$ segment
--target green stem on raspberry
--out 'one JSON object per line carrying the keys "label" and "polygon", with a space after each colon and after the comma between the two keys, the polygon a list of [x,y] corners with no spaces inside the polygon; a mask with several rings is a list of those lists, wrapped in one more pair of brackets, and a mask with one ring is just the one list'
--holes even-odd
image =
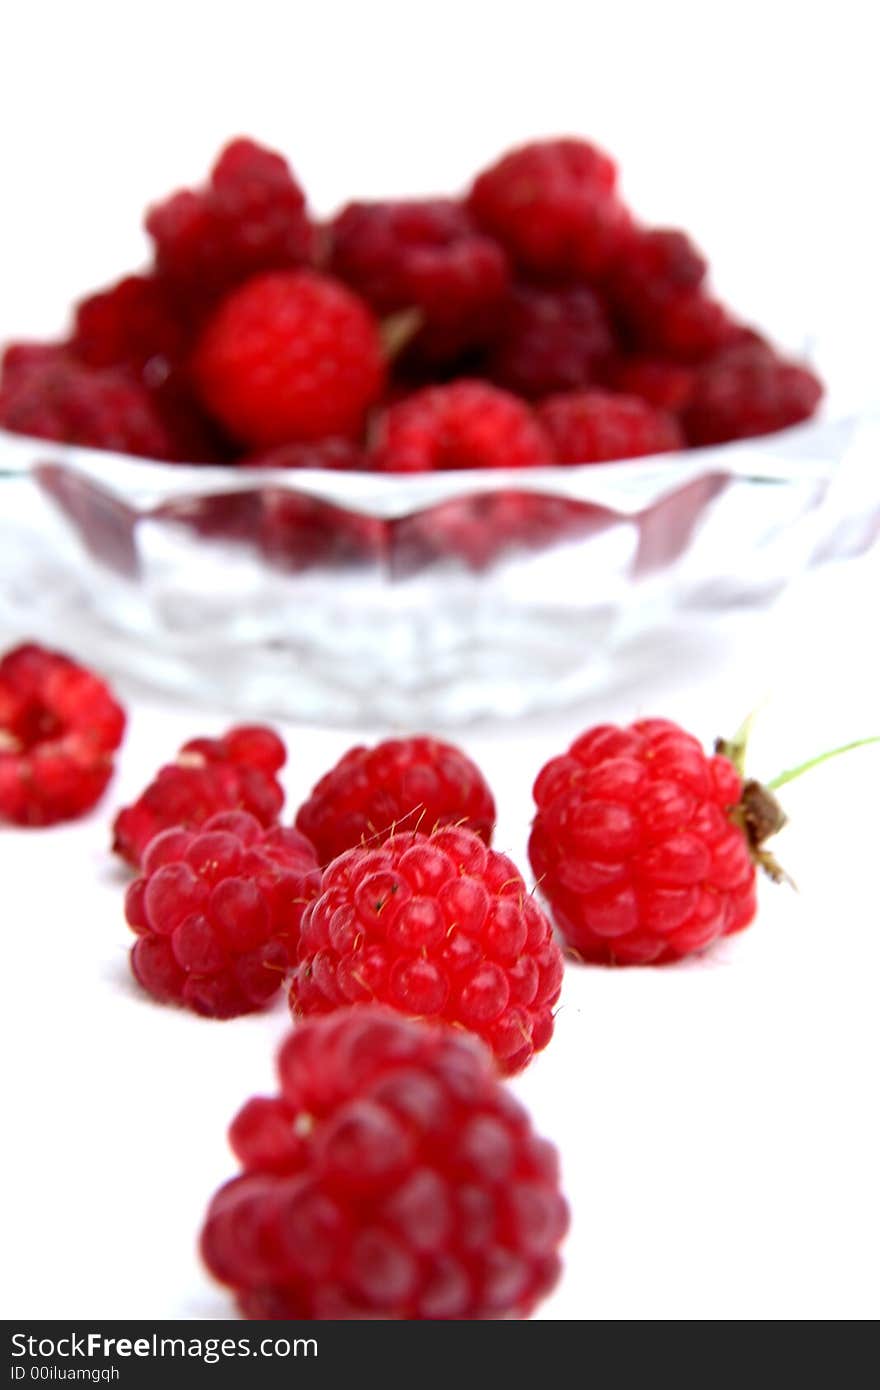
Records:
{"label": "green stem on raspberry", "polygon": [[715,749],[716,753],[722,753],[734,766],[742,778],[745,774],[745,762],[747,747],[751,732],[758,710],[754,709],[749,713],[731,739],[717,740]]}
{"label": "green stem on raspberry", "polygon": [[794,780],[813,768],[818,766],[829,760],[849,751],[872,744],[880,743],[880,736],[870,736],[846,744],[812,758],[794,768],[786,770],[773,779],[763,784],[766,789],[773,791]]}

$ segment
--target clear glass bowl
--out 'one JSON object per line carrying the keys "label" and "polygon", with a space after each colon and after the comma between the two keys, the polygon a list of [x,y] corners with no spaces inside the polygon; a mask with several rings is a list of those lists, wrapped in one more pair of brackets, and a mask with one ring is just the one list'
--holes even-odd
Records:
{"label": "clear glass bowl", "polygon": [[328,722],[452,723],[487,715],[514,715],[564,704],[613,682],[621,643],[656,628],[670,613],[764,604],[809,564],[867,549],[880,531],[880,416],[814,423],[739,444],[608,465],[408,476],[166,465],[0,433],[0,621],[154,686],[256,715],[299,717]]}

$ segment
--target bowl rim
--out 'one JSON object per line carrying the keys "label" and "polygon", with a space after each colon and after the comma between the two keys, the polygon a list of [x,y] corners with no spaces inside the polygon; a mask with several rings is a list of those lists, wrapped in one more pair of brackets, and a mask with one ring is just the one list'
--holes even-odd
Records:
{"label": "bowl rim", "polygon": [[141,509],[188,497],[207,497],[268,490],[304,495],[329,505],[391,519],[456,500],[503,492],[530,493],[608,507],[622,513],[632,513],[694,481],[711,476],[775,485],[829,482],[864,419],[858,416],[831,418],[821,416],[773,434],[723,444],[599,464],[541,465],[532,468],[461,470],[424,474],[270,468],[223,464],[172,463],[17,434],[0,427],[0,479],[39,477],[46,468],[71,470],[119,500]]}

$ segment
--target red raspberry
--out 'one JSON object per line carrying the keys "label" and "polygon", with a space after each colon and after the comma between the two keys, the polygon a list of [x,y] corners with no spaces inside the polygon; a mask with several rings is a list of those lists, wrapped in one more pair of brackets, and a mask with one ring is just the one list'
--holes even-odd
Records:
{"label": "red raspberry", "polygon": [[80,360],[93,367],[128,366],[144,373],[148,384],[156,384],[166,376],[171,363],[179,361],[187,351],[190,335],[165,285],[154,276],[132,275],[80,302],[76,310],[71,349]]}
{"label": "red raspberry", "polygon": [[686,234],[678,229],[632,229],[630,235],[621,244],[608,278],[609,285],[617,296],[636,305],[640,296],[663,297],[678,292],[698,289],[705,279],[708,269],[707,261]]}
{"label": "red raspberry", "polygon": [[458,380],[447,386],[428,387],[391,406],[380,419],[372,456],[374,465],[380,471],[412,473],[457,469],[530,467],[553,462],[552,449],[532,411],[514,396],[476,380]]}
{"label": "red raspberry", "polygon": [[350,203],[331,224],[331,269],[364,297],[381,316],[410,308],[418,311],[421,327],[408,347],[429,360],[445,360],[487,340],[496,326],[508,283],[507,256],[498,244],[478,230],[464,206],[449,199],[388,203]]}
{"label": "red raspberry", "polygon": [[487,374],[500,385],[513,392],[529,398],[537,398],[556,392],[580,388],[596,380],[613,349],[614,341],[602,301],[592,289],[584,285],[559,288],[518,285],[511,293],[507,303],[498,340],[489,357]]}
{"label": "red raspberry", "polygon": [[595,147],[580,139],[564,138],[531,143],[509,153],[477,178],[469,196],[469,206],[478,223],[499,240],[516,262],[529,270],[561,276],[571,275],[589,278],[606,269],[631,227],[629,216],[615,192],[616,172],[613,162]]}
{"label": "red raspberry", "polygon": [[807,366],[780,358],[765,344],[751,342],[730,350],[704,366],[697,375],[693,390],[683,415],[683,425],[691,445],[709,445],[770,433],[804,421],[815,413],[823,393],[822,383]]}
{"label": "red raspberry", "polygon": [[564,464],[592,463],[631,458],[677,450],[684,447],[684,439],[674,417],[651,407],[643,399],[594,390],[561,394],[550,397],[539,406],[538,415],[555,448],[557,461]]}
{"label": "red raspberry", "polygon": [[[748,832],[747,800],[758,784],[745,784],[727,756],[706,756],[697,740],[669,721],[649,718],[623,728],[600,725],[578,738],[567,753],[546,763],[533,789],[537,807],[529,848],[531,864],[560,931],[577,954],[587,961],[632,964],[659,963],[682,957],[749,925],[756,911],[755,872]],[[756,854],[767,827],[751,842]]]}
{"label": "red raspberry", "polygon": [[19,382],[36,370],[68,363],[71,354],[66,343],[16,342],[8,345],[3,352],[2,363],[2,383],[4,387],[11,386],[13,382]]}
{"label": "red raspberry", "polygon": [[639,350],[688,362],[703,360],[739,339],[744,330],[703,287],[707,268],[706,261],[682,231],[658,229],[633,232],[623,243],[606,283],[606,290],[628,336]]}
{"label": "red raspberry", "polygon": [[331,435],[356,436],[361,433],[368,408],[380,397],[384,383],[383,350],[377,326],[365,304],[340,283],[311,271],[267,274],[251,280],[224,300],[205,328],[197,346],[194,366],[196,381],[206,408],[236,437],[256,447],[269,447],[299,440],[315,440]]}
{"label": "red raspberry", "polygon": [[143,385],[121,369],[93,369],[78,363],[51,345],[13,345],[4,356],[3,380],[0,389],[0,423],[11,431],[66,443],[162,459],[175,458],[175,446],[153,400]]}
{"label": "red raspberry", "polygon": [[557,1150],[534,1133],[527,1112],[496,1078],[482,1048],[453,1030],[406,1021],[372,1006],[299,1025],[279,1053],[280,1095],[248,1100],[230,1127],[230,1141],[244,1171],[213,1195],[201,1236],[202,1255],[213,1276],[234,1290],[241,1311],[249,1318],[459,1320],[525,1317],[556,1283],[560,1267],[557,1249],[568,1227],[568,1209],[560,1190]]}
{"label": "red raspberry", "polygon": [[281,469],[329,469],[335,471],[361,471],[367,468],[366,456],[361,448],[348,439],[332,437],[307,443],[292,443],[278,446],[249,456],[239,461],[242,466]]}
{"label": "red raspberry", "polygon": [[426,735],[384,741],[372,748],[354,747],[317,783],[296,815],[296,827],[312,841],[324,866],[348,849],[379,843],[398,830],[430,830],[449,825],[463,825],[490,843],[496,816],[495,804],[489,787],[478,767],[458,748]]}
{"label": "red raspberry", "polygon": [[318,887],[320,877],[312,845],[297,831],[274,826],[266,831],[254,817],[242,811],[225,811],[208,819],[195,832],[179,827],[166,830],[150,841],[143,855],[143,875],[128,887],[125,905],[127,923],[139,937],[130,954],[132,970],[139,983],[160,1002],[180,1003],[202,1015],[225,1019],[261,1009],[278,993],[295,954],[299,927],[305,906]]}
{"label": "red raspberry", "polygon": [[502,1072],[520,1071],[549,1042],[562,978],[562,958],[549,924],[509,858],[489,848],[470,830],[449,825],[430,834],[395,834],[377,849],[352,849],[335,859],[323,873],[320,895],[309,906],[303,918],[298,962],[289,993],[294,1014],[324,1013],[352,1003],[383,1002],[405,1014],[444,1021],[474,1031],[489,1045]]}
{"label": "red raspberry", "polygon": [[147,230],[155,244],[157,270],[172,288],[176,298],[197,309],[257,273],[291,268],[311,260],[315,236],[307,214],[304,195],[282,156],[241,137],[226,147],[214,167],[206,189],[180,192],[149,210],[146,221]]}
{"label": "red raspberry", "polygon": [[112,754],[122,741],[126,715],[103,680],[65,656],[28,643],[8,652],[0,662],[0,818],[24,825],[41,826],[78,817],[90,809],[102,795],[113,772]]}
{"label": "red raspberry", "polygon": [[696,367],[665,359],[634,355],[615,360],[606,368],[605,379],[615,392],[639,397],[658,410],[679,414],[686,406],[694,387]]}
{"label": "red raspberry", "polygon": [[113,851],[138,869],[147,846],[156,835],[172,826],[194,831],[220,811],[243,810],[255,818],[263,828],[276,823],[285,795],[275,776],[286,760],[286,750],[280,738],[270,729],[260,726],[237,726],[220,738],[196,738],[183,745],[177,762],[162,767],[155,778],[134,803],[119,812],[113,826]]}
{"label": "red raspberry", "polygon": [[82,301],[77,309],[70,350],[82,361],[93,367],[123,367],[138,375],[150,393],[153,404],[172,442],[172,458],[185,461],[222,461],[226,449],[215,428],[206,420],[192,393],[187,364],[192,332],[167,286],[155,276],[130,276]]}

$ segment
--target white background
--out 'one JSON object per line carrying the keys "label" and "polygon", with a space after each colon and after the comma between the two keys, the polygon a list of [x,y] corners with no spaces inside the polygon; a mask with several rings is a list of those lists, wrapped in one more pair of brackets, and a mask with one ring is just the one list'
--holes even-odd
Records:
{"label": "white background", "polygon": [[[144,259],[139,212],[147,200],[200,176],[227,135],[244,131],[285,149],[323,213],[348,196],[453,190],[506,145],[537,133],[589,133],[620,157],[624,187],[645,218],[688,226],[711,254],[718,284],[742,311],[793,342],[817,336],[844,405],[876,397],[879,221],[872,170],[877,123],[874,54],[863,4],[535,4],[265,4],[33,4],[7,20],[0,63],[0,239],[0,339],[58,331],[72,298]],[[755,927],[701,960],[673,970],[569,970],[552,1047],[515,1084],[544,1132],[560,1145],[574,1218],[563,1282],[539,1315],[560,1318],[850,1318],[879,1312],[876,1093],[880,940],[876,870],[880,753],[869,748],[787,789],[793,822],[779,849],[801,892],[768,889]],[[223,728],[225,711],[185,709],[126,690],[132,719],[117,781],[104,807],[79,825],[42,833],[2,832],[3,1018],[7,1064],[3,1314],[12,1317],[187,1317],[225,1314],[229,1304],[199,1270],[193,1240],[209,1193],[232,1170],[223,1130],[242,1099],[271,1085],[271,1055],[285,1025],[284,1011],[219,1025],[149,1004],[128,977],[121,876],[106,854],[108,817],[188,735]],[[880,730],[876,644],[877,558],[816,574],[772,615],[693,635],[704,657],[685,669],[658,668],[638,686],[549,721],[471,730],[460,737],[493,782],[500,808],[497,843],[524,862],[532,776],[588,723],[652,713],[676,717],[709,741],[767,695],[752,764],[765,775],[846,738]],[[288,728],[290,809],[358,733]]]}

